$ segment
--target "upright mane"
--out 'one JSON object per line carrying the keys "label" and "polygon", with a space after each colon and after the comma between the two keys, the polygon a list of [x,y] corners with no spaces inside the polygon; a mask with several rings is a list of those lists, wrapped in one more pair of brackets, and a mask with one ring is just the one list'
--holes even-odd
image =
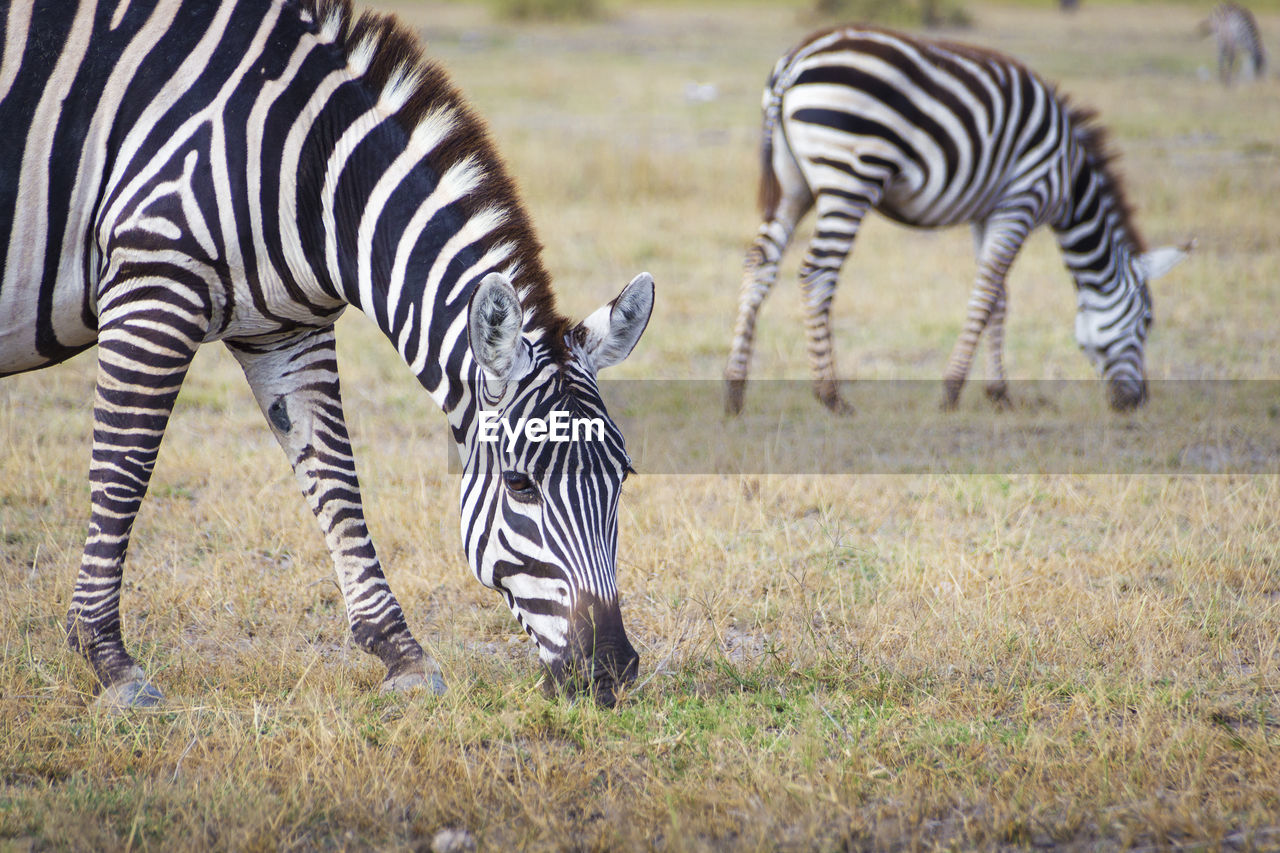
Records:
{"label": "upright mane", "polygon": [[1145,252],[1146,244],[1134,221],[1134,209],[1128,201],[1121,176],[1112,165],[1118,156],[1110,147],[1108,131],[1097,122],[1097,111],[1087,108],[1069,105],[1069,121],[1075,138],[1084,149],[1088,164],[1092,166],[1102,183],[1104,189],[1109,192],[1114,202],[1120,228],[1125,232],[1137,252]]}
{"label": "upright mane", "polygon": [[502,222],[489,233],[493,244],[509,243],[513,248],[507,262],[514,271],[513,282],[522,301],[525,331],[538,331],[558,362],[567,356],[564,339],[571,321],[559,313],[549,276],[541,260],[541,248],[516,187],[490,137],[486,124],[470,107],[441,65],[424,57],[419,38],[395,16],[366,11],[356,15],[351,0],[299,0],[300,12],[313,16],[319,37],[342,51],[351,70],[408,134],[429,123],[444,127],[443,138],[429,153],[426,160],[438,176],[465,158],[473,158],[480,168],[479,182],[463,201],[466,216],[493,209],[503,211]]}

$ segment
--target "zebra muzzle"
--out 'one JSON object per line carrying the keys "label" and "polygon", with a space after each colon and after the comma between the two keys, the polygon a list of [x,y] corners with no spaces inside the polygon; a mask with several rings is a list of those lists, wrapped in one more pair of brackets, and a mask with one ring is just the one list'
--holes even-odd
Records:
{"label": "zebra muzzle", "polygon": [[639,670],[639,656],[627,642],[625,651],[617,653],[609,651],[602,653],[598,651],[594,656],[585,660],[571,660],[545,666],[546,676],[543,682],[543,689],[549,695],[563,694],[569,697],[589,695],[603,707],[610,708],[615,706],[622,690],[635,681]]}
{"label": "zebra muzzle", "polygon": [[1146,379],[1124,378],[1115,378],[1108,381],[1108,401],[1113,410],[1119,412],[1130,411],[1141,406],[1147,401],[1148,393]]}
{"label": "zebra muzzle", "polygon": [[588,693],[604,707],[614,707],[619,691],[635,681],[639,671],[639,656],[628,639],[617,602],[607,604],[586,593],[574,609],[574,629],[565,655],[545,665],[546,675],[543,686],[550,694],[561,693],[570,696]]}

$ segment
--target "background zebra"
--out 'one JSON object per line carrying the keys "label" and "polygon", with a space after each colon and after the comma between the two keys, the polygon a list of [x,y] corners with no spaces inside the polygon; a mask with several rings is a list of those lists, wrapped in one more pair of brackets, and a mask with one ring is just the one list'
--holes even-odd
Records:
{"label": "background zebra", "polygon": [[870,27],[842,27],[812,35],[777,62],[765,90],[760,204],[765,218],[747,255],[738,316],[726,372],[728,413],[741,411],[758,310],[777,277],[778,263],[803,215],[816,206],[818,218],[800,273],[805,300],[808,349],[817,397],[831,410],[848,411],[838,391],[829,315],[839,272],[868,210],[875,209],[903,224],[926,228],[972,223],[979,267],[965,324],[945,370],[945,405],[955,405],[980,335],[987,329],[990,358],[989,395],[1001,401],[1006,393],[1002,356],[1006,272],[1031,229],[1050,223],[1077,288],[1076,340],[1108,381],[1111,404],[1120,410],[1142,404],[1146,394],[1143,351],[1153,309],[1147,283],[1185,256],[1185,250],[1167,248],[1144,253],[1119,181],[1110,166],[1103,135],[1088,111],[1070,107],[1054,88],[1016,61],[977,47],[920,39]]}
{"label": "background zebra", "polygon": [[1225,2],[1217,5],[1199,28],[1201,35],[1214,34],[1217,48],[1219,77],[1224,84],[1230,84],[1235,77],[1239,55],[1244,55],[1243,67],[1245,80],[1260,79],[1265,72],[1266,56],[1256,19],[1247,8],[1232,2]]}
{"label": "background zebra", "polygon": [[[614,300],[576,326],[559,314],[532,228],[484,128],[439,68],[422,60],[416,40],[386,16],[354,14],[346,0],[178,0],[81,2],[76,12],[21,0],[7,7],[0,81],[0,242],[5,248],[0,294],[0,371],[11,373],[52,365],[98,343],[89,533],[67,623],[69,643],[89,660],[107,704],[153,704],[161,698],[122,643],[119,603],[123,560],[172,405],[198,345],[221,339],[237,358],[326,536],[356,642],[387,664],[386,688],[443,687],[386,582],[366,525],[340,400],[333,323],[348,304],[358,306],[382,329],[448,419],[464,463],[461,522],[465,551],[477,578],[503,594],[556,682],[576,688],[590,681],[606,703],[639,666],[622,624],[615,584],[617,501],[630,461],[596,391],[595,373],[626,358],[646,326],[654,297],[651,277],[641,274]],[[591,414],[607,424],[597,441],[544,446],[523,434],[502,454],[475,440],[478,413],[485,409],[512,419],[548,409]]]}

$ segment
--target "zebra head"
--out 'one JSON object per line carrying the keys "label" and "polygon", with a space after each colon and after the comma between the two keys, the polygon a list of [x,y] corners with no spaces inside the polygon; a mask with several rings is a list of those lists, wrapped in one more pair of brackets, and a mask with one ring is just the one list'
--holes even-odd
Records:
{"label": "zebra head", "polygon": [[1122,412],[1143,405],[1148,395],[1144,363],[1146,337],[1153,322],[1153,305],[1148,282],[1167,272],[1187,255],[1191,248],[1189,244],[1181,248],[1164,247],[1136,256],[1121,270],[1122,274],[1116,285],[1108,289],[1077,288],[1078,310],[1075,325],[1076,340],[1085,354],[1108,383],[1108,398],[1112,408]]}
{"label": "zebra head", "polygon": [[537,644],[549,687],[572,693],[588,688],[602,704],[613,705],[616,688],[635,679],[640,661],[624,630],[616,585],[617,513],[621,485],[631,469],[620,431],[607,414],[596,383],[596,371],[621,362],[632,351],[649,321],[655,288],[648,273],[636,277],[619,296],[567,331],[559,357],[545,342],[522,332],[523,314],[518,295],[506,277],[492,272],[477,286],[469,305],[468,328],[472,354],[477,364],[474,415],[461,438],[464,463],[461,503],[462,538],[471,566],[479,581],[501,593],[520,624]]}

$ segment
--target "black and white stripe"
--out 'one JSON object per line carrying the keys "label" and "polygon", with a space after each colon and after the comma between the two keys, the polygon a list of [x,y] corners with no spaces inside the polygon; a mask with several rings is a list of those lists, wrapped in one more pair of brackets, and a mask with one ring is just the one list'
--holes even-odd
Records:
{"label": "black and white stripe", "polygon": [[1110,383],[1111,402],[1121,408],[1139,404],[1145,397],[1143,350],[1152,311],[1147,281],[1168,269],[1184,253],[1171,248],[1144,254],[1117,179],[1110,169],[1102,135],[1088,112],[1070,107],[1052,86],[1012,59],[975,47],[920,39],[875,28],[845,27],[814,34],[777,62],[765,91],[761,195],[764,221],[747,256],[738,317],[726,372],[729,413],[740,411],[759,307],[775,281],[778,263],[803,215],[816,207],[818,220],[801,268],[809,354],[819,399],[832,410],[847,410],[838,392],[829,314],[839,272],[865,216],[873,208],[901,223],[922,228],[972,223],[979,267],[964,326],[945,372],[946,404],[956,403],[980,335],[988,330],[991,367],[988,390],[995,399],[1005,396],[1002,346],[1006,272],[1030,231],[1045,223],[1053,228],[1078,291],[1077,339]]}
{"label": "black and white stripe", "polygon": [[[40,368],[99,345],[89,533],[68,620],[69,641],[88,658],[109,702],[147,704],[160,698],[123,646],[119,616],[121,574],[129,537],[175,397],[198,345],[221,339],[236,356],[325,534],[357,643],[386,662],[389,689],[439,683],[385,579],[368,531],[339,394],[333,323],[348,304],[374,318],[449,420],[470,476],[463,490],[463,531],[476,576],[504,591],[555,675],[601,663],[619,678],[634,672],[636,659],[623,631],[614,584],[617,487],[629,464],[620,439],[589,451],[567,450],[536,471],[543,517],[515,511],[501,489],[505,469],[475,466],[473,432],[488,363],[471,351],[474,341],[491,338],[520,353],[502,383],[570,405],[600,406],[594,371],[624,358],[645,326],[652,303],[652,280],[642,275],[615,301],[576,327],[559,314],[533,231],[484,127],[438,67],[422,59],[416,39],[387,16],[355,13],[345,0],[82,0],[73,10],[49,0],[17,0],[4,11],[4,47],[0,59],[0,204],[0,374]],[[518,596],[495,577],[474,537],[509,543],[505,558],[514,566],[544,566],[554,580],[523,583]],[[612,617],[609,637],[574,647],[560,639],[588,624],[582,602]],[[496,339],[488,315],[468,310],[484,279],[506,313]],[[571,628],[540,634],[527,613],[551,613]]]}
{"label": "black and white stripe", "polygon": [[1245,80],[1260,80],[1264,75],[1266,67],[1266,53],[1256,19],[1250,10],[1234,2],[1223,2],[1214,7],[1207,19],[1200,24],[1201,35],[1213,34],[1216,41],[1219,77],[1224,84],[1231,84],[1240,69]]}

